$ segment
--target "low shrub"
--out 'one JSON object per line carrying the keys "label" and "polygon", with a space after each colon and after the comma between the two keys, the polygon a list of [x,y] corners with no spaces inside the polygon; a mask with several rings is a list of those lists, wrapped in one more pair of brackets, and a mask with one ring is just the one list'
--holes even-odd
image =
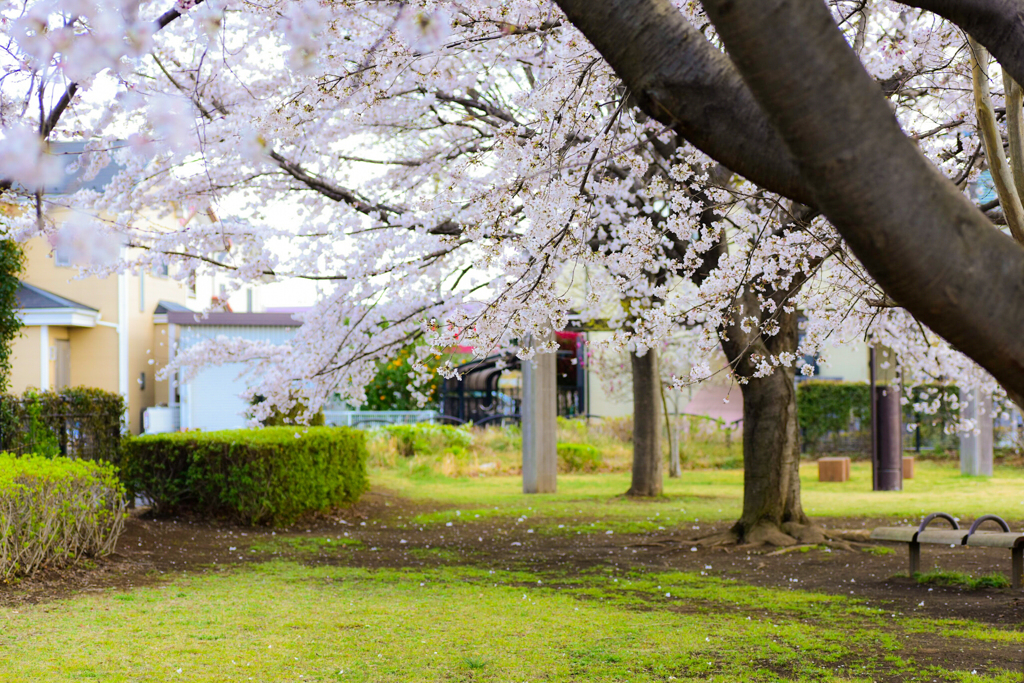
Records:
{"label": "low shrub", "polygon": [[384,428],[385,433],[394,439],[397,453],[407,458],[420,454],[432,454],[444,451],[457,451],[467,449],[473,442],[473,436],[466,428],[449,425],[421,424],[396,424]]}
{"label": "low shrub", "polygon": [[984,588],[1010,588],[1010,581],[1002,574],[997,572],[978,577],[974,577],[964,572],[935,569],[925,573],[917,572],[912,577],[920,584],[928,584],[950,586],[962,586],[972,590]]}
{"label": "low shrub", "polygon": [[129,488],[151,500],[156,514],[169,514],[182,509],[209,516],[225,516],[244,524],[288,525],[307,513],[326,510],[357,499],[368,488],[365,437],[362,431],[341,427],[269,427],[261,429],[244,429],[205,433],[193,432],[149,435],[127,439],[124,450],[124,477]]}
{"label": "low shrub", "polygon": [[587,442],[590,436],[590,426],[587,419],[581,418],[570,419],[562,416],[557,416],[557,441],[568,443],[583,443]]}
{"label": "low shrub", "polygon": [[21,456],[0,452],[0,580],[7,581],[17,575],[25,575],[45,566],[60,566],[72,563],[84,556],[104,555],[112,551],[124,527],[126,505],[123,488],[112,465],[106,463],[46,457],[32,454]]}
{"label": "low shrub", "polygon": [[440,475],[448,477],[474,476],[496,468],[496,465],[482,464],[479,459],[477,439],[482,430],[471,432],[472,426],[437,425],[425,423],[389,425],[371,432],[369,447],[371,454],[370,459],[373,466],[391,468],[401,464],[401,468],[411,476],[421,478]]}
{"label": "low shrub", "polygon": [[588,444],[570,443],[557,444],[557,454],[561,470],[568,472],[590,472],[598,470],[602,463],[601,452],[596,448]]}
{"label": "low shrub", "polygon": [[595,422],[592,431],[597,435],[601,436],[625,443],[632,443],[634,423],[632,414],[628,416],[611,418],[604,418]]}

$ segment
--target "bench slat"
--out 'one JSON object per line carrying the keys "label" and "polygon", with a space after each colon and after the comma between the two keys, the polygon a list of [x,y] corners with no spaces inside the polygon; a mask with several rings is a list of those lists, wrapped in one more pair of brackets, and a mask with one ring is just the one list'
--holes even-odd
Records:
{"label": "bench slat", "polygon": [[968,537],[967,542],[967,546],[1006,548],[1010,549],[1024,545],[1024,535],[1016,532],[976,532]]}
{"label": "bench slat", "polygon": [[882,540],[904,542],[908,543],[913,541],[917,531],[917,527],[880,527],[872,530],[870,537],[873,540]]}
{"label": "bench slat", "polygon": [[919,543],[934,544],[947,544],[962,545],[967,534],[967,530],[939,529],[926,529],[918,534],[917,540]]}

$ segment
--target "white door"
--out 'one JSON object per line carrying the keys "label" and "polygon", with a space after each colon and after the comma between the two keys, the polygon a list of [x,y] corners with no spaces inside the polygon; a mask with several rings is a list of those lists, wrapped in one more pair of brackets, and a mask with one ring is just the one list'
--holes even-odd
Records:
{"label": "white door", "polygon": [[55,340],[55,365],[54,390],[59,391],[70,386],[70,340]]}
{"label": "white door", "polygon": [[189,427],[210,431],[245,427],[246,419],[243,414],[249,407],[238,395],[247,388],[246,382],[237,378],[244,366],[240,364],[228,364],[223,366],[206,368],[189,383],[188,392]]}

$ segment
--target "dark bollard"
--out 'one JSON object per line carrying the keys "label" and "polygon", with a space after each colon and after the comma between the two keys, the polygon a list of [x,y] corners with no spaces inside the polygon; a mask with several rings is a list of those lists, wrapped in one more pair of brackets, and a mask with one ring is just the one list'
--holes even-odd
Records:
{"label": "dark bollard", "polygon": [[896,380],[895,355],[890,349],[871,347],[869,360],[871,409],[871,432],[873,491],[902,491],[903,469],[902,427],[900,394],[900,388]]}
{"label": "dark bollard", "polygon": [[900,396],[899,388],[892,386],[880,386],[875,388],[875,403],[876,425],[875,453],[873,454],[874,490],[889,491],[902,491],[903,466],[902,431]]}

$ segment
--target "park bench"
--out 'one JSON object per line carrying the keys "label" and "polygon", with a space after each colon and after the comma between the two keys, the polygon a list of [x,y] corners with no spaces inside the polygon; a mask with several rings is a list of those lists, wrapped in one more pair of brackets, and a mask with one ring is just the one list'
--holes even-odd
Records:
{"label": "park bench", "polygon": [[[873,530],[870,536],[872,540],[908,543],[909,552],[910,576],[920,571],[920,552],[922,544],[953,545],[964,547],[989,547],[1009,549],[1011,553],[1012,567],[1012,588],[1021,588],[1024,575],[1024,533],[1011,532],[1007,523],[996,515],[983,515],[976,520],[966,532],[960,528],[956,520],[949,514],[938,512],[926,516],[918,527],[907,526],[899,527],[880,527]],[[928,525],[935,519],[945,519],[952,525],[952,529],[927,529]],[[980,524],[990,520],[1000,526],[1002,532],[978,531]]]}

